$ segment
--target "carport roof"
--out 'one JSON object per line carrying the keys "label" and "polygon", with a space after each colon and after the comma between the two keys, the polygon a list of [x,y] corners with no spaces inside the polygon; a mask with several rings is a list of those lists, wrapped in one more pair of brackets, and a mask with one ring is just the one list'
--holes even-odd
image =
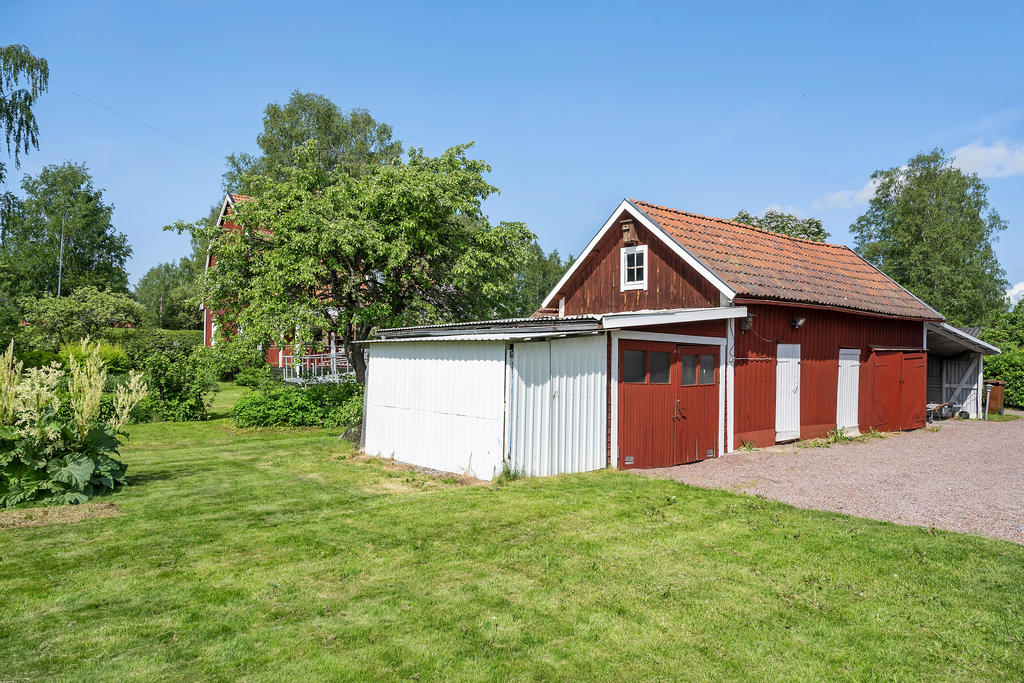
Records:
{"label": "carport roof", "polygon": [[[940,355],[951,355],[961,353],[965,351],[972,351],[988,355],[996,355],[1001,353],[1000,349],[979,339],[966,331],[944,323],[934,323],[928,322],[925,327],[929,337],[927,343],[928,351]],[[935,335],[934,342],[931,335]]]}

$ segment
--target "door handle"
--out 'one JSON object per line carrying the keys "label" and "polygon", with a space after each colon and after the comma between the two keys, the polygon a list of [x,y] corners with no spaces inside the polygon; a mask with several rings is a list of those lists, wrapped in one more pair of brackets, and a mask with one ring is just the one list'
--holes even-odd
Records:
{"label": "door handle", "polygon": [[682,415],[681,403],[679,399],[675,399],[675,406],[674,413],[671,419],[676,420],[681,419]]}

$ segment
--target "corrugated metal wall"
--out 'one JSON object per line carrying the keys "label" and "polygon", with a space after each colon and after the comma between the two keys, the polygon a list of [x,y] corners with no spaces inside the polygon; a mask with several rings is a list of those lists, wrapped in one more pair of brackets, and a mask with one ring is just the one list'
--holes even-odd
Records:
{"label": "corrugated metal wall", "polygon": [[603,334],[539,342],[519,343],[514,345],[510,406],[509,453],[512,467],[526,475],[539,476],[603,469],[606,461],[606,434],[607,342]]}
{"label": "corrugated metal wall", "polygon": [[364,448],[366,452],[429,468],[469,475],[488,480],[501,473],[504,424],[505,342],[460,342],[418,342],[375,344],[370,345]]}

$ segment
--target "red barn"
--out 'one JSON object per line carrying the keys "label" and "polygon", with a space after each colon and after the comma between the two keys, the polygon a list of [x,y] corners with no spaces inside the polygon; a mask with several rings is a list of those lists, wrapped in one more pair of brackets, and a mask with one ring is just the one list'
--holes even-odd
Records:
{"label": "red barn", "polygon": [[[981,355],[999,351],[945,324],[941,315],[845,246],[815,242],[635,200],[622,201],[531,318],[385,330],[369,344],[370,376],[367,393],[366,450],[437,468],[464,471],[488,478],[507,466],[533,475],[611,467],[662,467],[714,457],[748,443],[757,446],[822,436],[835,428],[849,432],[908,430],[924,426],[929,391],[928,349],[931,336],[951,363],[976,360],[943,383],[972,391],[971,411],[978,409]],[[400,417],[417,438],[405,441],[392,422]],[[411,388],[420,382],[432,388],[420,400]],[[477,376],[461,372],[467,361],[479,363]]]}

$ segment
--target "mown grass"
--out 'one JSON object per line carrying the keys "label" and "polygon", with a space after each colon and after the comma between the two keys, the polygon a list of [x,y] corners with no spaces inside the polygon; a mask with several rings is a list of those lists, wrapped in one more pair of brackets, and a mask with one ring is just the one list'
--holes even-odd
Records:
{"label": "mown grass", "polygon": [[[49,678],[79,680],[139,678],[199,680],[544,679],[635,680],[639,679],[1024,678],[1024,548],[1007,542],[808,511],[752,497],[613,472],[466,486],[351,458],[351,447],[330,433],[313,430],[241,432],[219,419],[200,424],[153,424],[134,427],[125,455],[133,485],[112,496],[122,515],[67,524],[0,531],[0,680]],[[214,410],[223,415],[236,389],[221,392]]]}

